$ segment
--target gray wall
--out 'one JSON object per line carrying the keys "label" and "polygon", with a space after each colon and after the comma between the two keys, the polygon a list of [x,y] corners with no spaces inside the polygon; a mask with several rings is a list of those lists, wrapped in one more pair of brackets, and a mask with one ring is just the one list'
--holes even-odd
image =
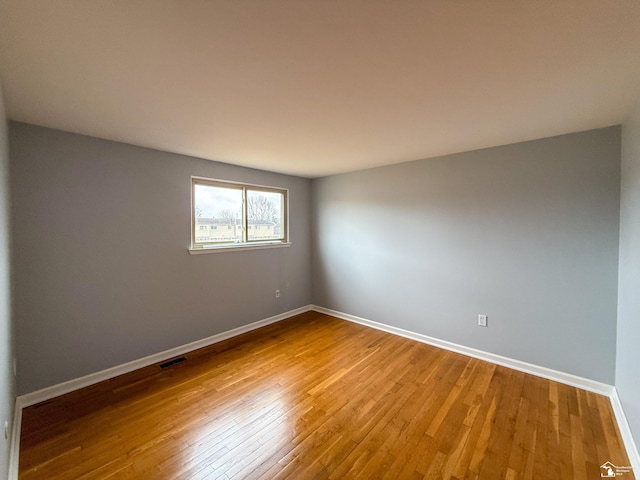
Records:
{"label": "gray wall", "polygon": [[[15,278],[14,306],[17,323],[18,389],[19,395],[149,355],[293,309],[310,303],[310,180],[249,169],[23,124],[10,122],[10,130]],[[191,256],[187,251],[190,240],[190,175],[290,188],[290,248],[229,252]],[[281,289],[282,297],[275,300],[274,289]]]}
{"label": "gray wall", "polygon": [[[620,127],[614,127],[373,169],[314,180],[312,184],[313,292],[317,305],[468,346],[612,384],[615,362],[620,168]],[[489,328],[477,327],[477,314],[488,314]]]}
{"label": "gray wall", "polygon": [[9,180],[8,169],[9,161],[7,129],[2,89],[0,84],[0,478],[7,478],[9,447],[9,441],[5,440],[2,432],[5,420],[12,423],[15,400],[15,385],[13,373],[13,332],[10,305],[10,292],[9,241],[10,234],[9,219]]}
{"label": "gray wall", "polygon": [[[18,325],[19,394],[26,393],[183,344],[313,302],[326,307],[473,347],[613,384],[615,368],[620,162],[620,129],[615,127],[374,169],[309,181],[17,123],[10,123],[15,277],[14,309]],[[190,256],[186,250],[189,243],[189,178],[192,174],[290,188],[292,248]],[[475,326],[478,313],[489,315],[489,329]],[[280,299],[273,298],[276,287],[284,292]]]}
{"label": "gray wall", "polygon": [[639,102],[633,112],[622,127],[622,174],[620,224],[620,246],[617,347],[616,368],[616,384],[623,407],[633,433],[636,444],[640,445],[640,385],[638,372],[640,365],[640,104]]}

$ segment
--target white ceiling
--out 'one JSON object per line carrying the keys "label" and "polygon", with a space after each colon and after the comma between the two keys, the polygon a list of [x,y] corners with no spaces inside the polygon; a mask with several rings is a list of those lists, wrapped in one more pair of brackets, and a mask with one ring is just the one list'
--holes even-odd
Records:
{"label": "white ceiling", "polygon": [[319,176],[601,127],[621,123],[640,90],[640,0],[224,0],[127,0],[0,0],[0,65],[8,116],[16,120],[183,154],[307,177]]}

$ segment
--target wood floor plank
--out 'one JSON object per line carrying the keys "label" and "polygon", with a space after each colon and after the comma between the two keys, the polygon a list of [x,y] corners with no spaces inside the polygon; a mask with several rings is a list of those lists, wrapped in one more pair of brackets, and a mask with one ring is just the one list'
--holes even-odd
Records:
{"label": "wood floor plank", "polygon": [[[166,369],[150,366],[28,408],[23,411],[19,474],[21,480],[90,479],[356,479],[566,479],[599,478],[599,465],[607,461],[619,465],[629,465],[608,398],[317,313],[309,312],[184,355],[188,360]],[[623,478],[634,479],[632,472]]]}

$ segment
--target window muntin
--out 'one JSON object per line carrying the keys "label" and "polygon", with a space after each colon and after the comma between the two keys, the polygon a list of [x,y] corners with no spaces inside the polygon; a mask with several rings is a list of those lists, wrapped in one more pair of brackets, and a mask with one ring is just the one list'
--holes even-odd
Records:
{"label": "window muntin", "polygon": [[192,177],[192,249],[206,249],[220,247],[233,247],[252,246],[262,244],[286,244],[288,240],[288,191],[283,189]]}

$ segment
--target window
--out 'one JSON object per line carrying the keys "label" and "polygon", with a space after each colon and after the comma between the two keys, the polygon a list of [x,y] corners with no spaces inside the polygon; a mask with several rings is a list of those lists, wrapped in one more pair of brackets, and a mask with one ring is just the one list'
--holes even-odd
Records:
{"label": "window", "polygon": [[[219,250],[237,247],[267,248],[277,246],[288,246],[288,190],[278,188],[236,183],[196,177],[192,177],[192,228],[192,253],[204,253],[204,250]],[[217,230],[221,232],[215,236],[203,237],[197,234],[201,230]]]}

